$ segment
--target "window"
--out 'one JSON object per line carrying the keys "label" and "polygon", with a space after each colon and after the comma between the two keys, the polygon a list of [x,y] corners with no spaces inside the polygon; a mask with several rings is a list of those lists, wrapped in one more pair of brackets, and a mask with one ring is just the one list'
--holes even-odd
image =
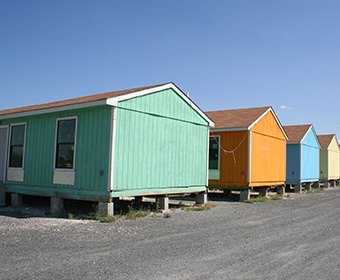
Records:
{"label": "window", "polygon": [[56,153],[55,168],[66,169],[74,169],[74,163],[75,145],[76,123],[76,118],[70,119],[61,119],[57,120],[57,125],[56,148]]}
{"label": "window", "polygon": [[214,137],[210,137],[209,148],[209,169],[219,169],[219,142],[220,140],[218,136],[212,136]]}
{"label": "window", "polygon": [[24,147],[25,137],[25,124],[22,124],[18,125],[12,125],[11,128],[11,135],[10,150],[10,154],[9,167],[19,168],[23,168]]}

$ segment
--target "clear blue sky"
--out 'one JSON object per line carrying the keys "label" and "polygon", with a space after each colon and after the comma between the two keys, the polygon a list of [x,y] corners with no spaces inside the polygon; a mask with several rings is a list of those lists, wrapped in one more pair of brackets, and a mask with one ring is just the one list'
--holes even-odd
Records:
{"label": "clear blue sky", "polygon": [[318,134],[336,133],[340,139],[340,1],[287,0],[249,1],[238,0],[233,1],[145,0],[97,1],[75,0],[59,1],[40,0],[0,0],[0,110],[5,109],[66,99],[93,94],[172,81],[191,97],[203,111],[264,106],[269,105],[273,107],[283,125],[313,123]]}

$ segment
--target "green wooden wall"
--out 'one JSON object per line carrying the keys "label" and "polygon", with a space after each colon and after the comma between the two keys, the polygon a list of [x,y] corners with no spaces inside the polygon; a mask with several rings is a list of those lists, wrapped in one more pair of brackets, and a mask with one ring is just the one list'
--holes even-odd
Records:
{"label": "green wooden wall", "polygon": [[[2,120],[2,125],[21,122],[26,122],[26,136],[24,166],[24,182],[18,182],[6,181],[6,191],[17,191],[25,194],[44,195],[51,196],[56,194],[63,197],[88,200],[99,200],[98,196],[109,196],[108,191],[108,173],[111,115],[111,106],[96,107],[25,117],[14,119],[8,119]],[[59,185],[53,184],[54,151],[55,139],[56,118],[78,116],[77,130],[75,164],[75,181],[74,185]],[[99,175],[102,169],[104,175]]]}
{"label": "green wooden wall", "polygon": [[172,89],[119,102],[117,109],[114,160],[114,181],[113,188],[115,192],[134,194],[149,194],[180,190],[180,188],[195,188],[199,190],[205,190],[207,175],[207,151],[208,123],[195,111]]}

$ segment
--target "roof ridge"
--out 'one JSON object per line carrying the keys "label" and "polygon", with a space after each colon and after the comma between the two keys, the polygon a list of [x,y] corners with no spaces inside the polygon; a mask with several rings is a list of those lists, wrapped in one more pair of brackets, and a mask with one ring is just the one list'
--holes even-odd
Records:
{"label": "roof ridge", "polygon": [[222,110],[218,110],[204,111],[207,112],[217,112],[230,111],[245,110],[258,109],[265,108],[269,109],[267,108],[273,108],[270,106],[259,106],[261,107],[257,107],[243,108],[227,109]]}

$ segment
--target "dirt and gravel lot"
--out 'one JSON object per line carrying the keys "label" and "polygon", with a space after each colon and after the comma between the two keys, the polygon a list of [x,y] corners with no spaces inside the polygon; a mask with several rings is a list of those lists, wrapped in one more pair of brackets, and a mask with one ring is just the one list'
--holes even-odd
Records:
{"label": "dirt and gravel lot", "polygon": [[134,220],[121,220],[108,224],[90,220],[73,220],[44,216],[44,211],[28,207],[13,211],[10,207],[0,208],[0,279],[340,279],[340,188],[331,188],[318,193],[294,194],[283,200],[249,204],[221,200],[221,196],[211,194],[210,198],[216,207],[208,211],[186,211],[171,213],[171,218],[147,217]]}

